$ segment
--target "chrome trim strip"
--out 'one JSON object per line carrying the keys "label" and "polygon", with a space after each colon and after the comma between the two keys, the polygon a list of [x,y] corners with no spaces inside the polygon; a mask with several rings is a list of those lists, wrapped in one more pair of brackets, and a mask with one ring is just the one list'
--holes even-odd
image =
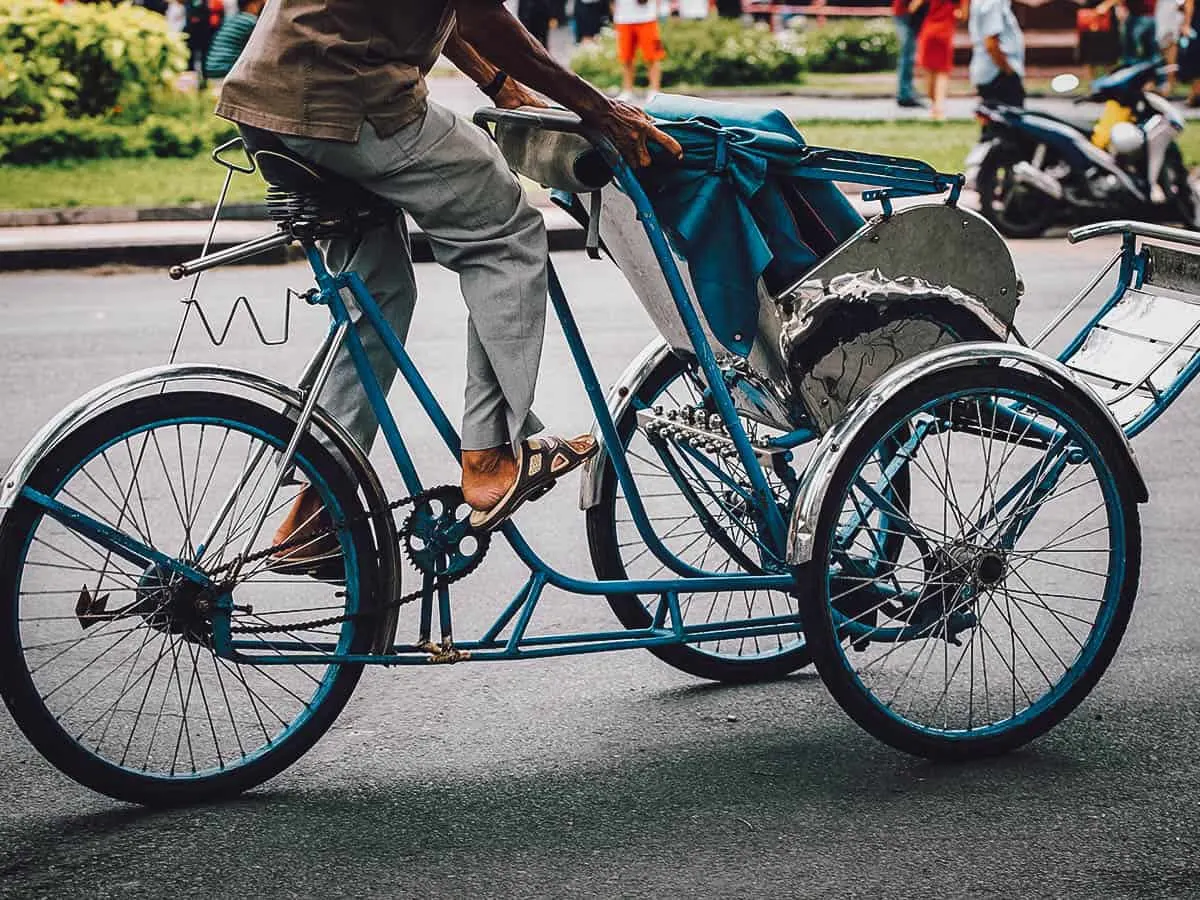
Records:
{"label": "chrome trim strip", "polygon": [[1112,413],[1090,386],[1083,382],[1061,363],[1041,353],[1019,345],[987,342],[957,344],[929,351],[891,370],[849,406],[846,412],[823,437],[802,477],[788,530],[787,559],[793,567],[811,562],[819,517],[832,476],[843,460],[845,451],[874,414],[901,391],[920,378],[953,368],[984,363],[1008,362],[1032,368],[1095,409],[1109,425],[1125,451],[1134,477],[1138,479],[1137,494],[1141,503],[1147,499],[1148,493],[1142,473],[1129,442]]}
{"label": "chrome trim strip", "polygon": [[296,239],[288,232],[280,231],[243,243],[172,266],[167,272],[172,280],[178,280],[221,265],[240,261],[265,252],[287,246]]}
{"label": "chrome trim strip", "polygon": [[[614,422],[618,423],[631,403],[634,392],[659,363],[673,351],[664,337],[659,336],[649,343],[631,362],[610,390],[605,402]],[[590,434],[599,442],[602,451],[586,462],[581,473],[579,506],[585,511],[599,504],[601,480],[606,452],[598,424],[593,424]]]}
{"label": "chrome trim strip", "polygon": [[1078,227],[1068,232],[1067,238],[1070,243],[1078,243],[1098,237],[1119,234],[1130,234],[1154,238],[1200,247],[1200,232],[1190,231],[1179,228],[1132,220],[1114,220]]}
{"label": "chrome trim strip", "polygon": [[[209,380],[239,385],[298,411],[304,407],[304,394],[259,374],[240,369],[200,364],[177,364],[148,368],[122,376],[92,390],[59,412],[31,439],[13,461],[0,488],[0,520],[14,504],[33,470],[58,441],[80,424],[123,396],[148,387],[189,380]],[[387,505],[387,495],[376,472],[362,449],[338,422],[319,407],[313,410],[312,420],[357,481],[369,508],[382,509]],[[372,519],[380,563],[379,599],[382,603],[399,595],[401,586],[398,542],[393,518],[390,514]],[[392,608],[382,620],[373,641],[371,653],[389,652],[393,644],[400,610]]]}

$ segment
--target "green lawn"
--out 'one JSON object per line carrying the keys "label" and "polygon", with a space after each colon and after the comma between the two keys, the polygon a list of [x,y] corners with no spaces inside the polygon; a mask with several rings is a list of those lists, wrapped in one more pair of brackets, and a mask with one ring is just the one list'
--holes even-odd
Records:
{"label": "green lawn", "polygon": [[[0,208],[11,209],[122,206],[150,207],[215,202],[222,186],[225,170],[205,156],[192,159],[134,158],[90,161],[39,166],[0,166]],[[230,191],[230,200],[238,203],[262,199],[263,185],[258,176],[235,175]]]}
{"label": "green lawn", "polygon": [[[117,206],[153,207],[216,201],[225,171],[205,157],[189,160],[149,158],[99,161],[36,167],[0,166],[0,208],[11,209]],[[819,121],[803,125],[804,136],[812,144],[924,159],[942,171],[958,171],[980,130],[974,122],[935,123],[922,121],[891,122]],[[237,175],[231,188],[230,200],[236,202],[256,201],[262,197],[262,184],[258,176]],[[1189,166],[1200,165],[1200,126],[1183,133],[1180,147]]]}

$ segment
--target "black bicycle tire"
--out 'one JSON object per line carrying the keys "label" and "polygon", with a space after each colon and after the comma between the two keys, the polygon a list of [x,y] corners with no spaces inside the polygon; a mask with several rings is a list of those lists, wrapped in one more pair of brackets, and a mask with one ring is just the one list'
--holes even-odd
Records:
{"label": "black bicycle tire", "polygon": [[881,710],[847,664],[826,595],[825,561],[833,528],[829,524],[863,453],[870,451],[898,419],[941,391],[978,387],[1008,387],[1001,382],[1010,378],[1018,388],[1031,392],[1044,391],[1045,380],[1024,371],[994,366],[951,369],[914,382],[883,405],[853,439],[833,475],[819,516],[811,562],[801,565],[799,575],[801,611],[816,667],[834,699],[857,724],[881,741],[905,753],[940,761],[959,761],[1007,753],[1043,735],[1066,717],[1082,702],[1111,663],[1129,621],[1137,591],[1141,552],[1139,515],[1132,474],[1125,469],[1127,459],[1110,424],[1101,414],[1065,393],[1055,394],[1052,402],[1077,421],[1093,439],[1102,457],[1114,472],[1127,539],[1125,579],[1120,588],[1113,618],[1091,665],[1060,699],[1040,714],[1010,730],[976,739],[939,737],[911,728]]}
{"label": "black bicycle tire", "polygon": [[[32,503],[20,501],[11,509],[0,527],[0,694],[19,728],[47,760],[78,783],[118,800],[154,807],[176,806],[230,798],[273,778],[300,758],[329,729],[350,698],[363,671],[362,664],[338,665],[334,683],[307,721],[275,746],[245,765],[200,779],[181,781],[136,773],[116,766],[84,749],[65,732],[44,705],[22,659],[18,617],[20,567],[30,531],[38,526],[42,515]],[[109,409],[65,436],[34,469],[28,485],[48,493],[56,489],[63,476],[97,447],[139,425],[182,416],[216,416],[251,426],[286,442],[296,424],[282,414],[240,396],[194,391],[148,395]],[[362,575],[361,609],[373,608],[377,580],[374,545],[352,478],[310,433],[302,440],[298,451],[320,472],[348,516]],[[371,644],[371,627],[359,624],[351,641],[351,652],[367,653]]]}
{"label": "black bicycle tire", "polygon": [[980,164],[976,179],[976,185],[980,198],[982,215],[1003,235],[1008,238],[1025,239],[1039,237],[1057,221],[1058,213],[1052,200],[1044,198],[1043,215],[1026,224],[1015,224],[994,210],[987,198],[993,194],[997,169],[1006,162],[1011,163],[1027,159],[1030,154],[1025,153],[1016,144],[1000,144],[990,150]]}

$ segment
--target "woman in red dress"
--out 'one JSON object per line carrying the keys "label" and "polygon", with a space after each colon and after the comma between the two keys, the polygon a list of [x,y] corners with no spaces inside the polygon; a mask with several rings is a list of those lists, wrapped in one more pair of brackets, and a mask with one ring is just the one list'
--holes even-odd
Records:
{"label": "woman in red dress", "polygon": [[953,40],[957,21],[966,17],[967,0],[911,0],[910,13],[916,13],[923,5],[927,5],[927,12],[918,38],[917,63],[929,73],[929,94],[931,98],[931,119],[940,120],[945,118],[945,105],[953,59]]}

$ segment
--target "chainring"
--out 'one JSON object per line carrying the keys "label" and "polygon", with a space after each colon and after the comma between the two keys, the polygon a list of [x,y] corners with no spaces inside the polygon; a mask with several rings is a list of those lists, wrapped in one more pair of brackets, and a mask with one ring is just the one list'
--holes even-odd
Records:
{"label": "chainring", "polygon": [[467,575],[480,565],[490,544],[490,533],[473,529],[469,522],[470,511],[458,486],[444,485],[424,491],[413,498],[413,509],[402,526],[399,536],[405,555],[419,572],[441,579],[457,580]]}

